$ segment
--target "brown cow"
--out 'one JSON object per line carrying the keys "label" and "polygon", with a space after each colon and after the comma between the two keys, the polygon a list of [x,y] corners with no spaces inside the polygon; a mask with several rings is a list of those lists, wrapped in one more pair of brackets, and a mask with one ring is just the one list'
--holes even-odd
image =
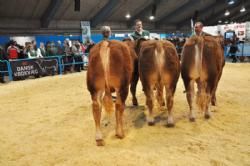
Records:
{"label": "brown cow", "polygon": [[145,41],[140,44],[139,67],[139,71],[140,79],[142,83],[144,93],[146,96],[146,104],[149,111],[149,115],[147,119],[149,125],[154,125],[155,121],[153,115],[153,90],[156,89],[157,93],[157,100],[160,106],[164,106],[163,90],[165,87],[166,96],[166,100],[168,112],[167,127],[173,127],[174,123],[172,115],[173,99],[176,88],[176,85],[179,77],[180,71],[180,64],[176,50],[173,44],[167,41],[148,40],[150,41]]}
{"label": "brown cow", "polygon": [[221,41],[217,38],[210,36],[205,36],[197,37],[199,36],[194,36],[187,40],[184,46],[182,54],[181,67],[181,73],[185,88],[187,100],[190,108],[190,113],[189,117],[190,121],[195,121],[195,115],[193,107],[194,91],[194,84],[196,81],[198,90],[197,95],[197,103],[200,109],[205,112],[205,117],[206,119],[210,118],[209,105],[211,101],[213,106],[216,104],[216,91],[218,83],[222,74],[223,67],[225,63],[224,59],[223,50],[221,46]]}
{"label": "brown cow", "polygon": [[130,82],[133,69],[132,60],[128,46],[122,42],[118,41],[110,40],[112,41],[103,41],[99,43],[92,48],[90,52],[90,56],[88,69],[87,74],[87,86],[92,98],[92,107],[96,128],[96,141],[98,146],[104,145],[102,134],[100,129],[101,111],[101,103],[103,103],[104,107],[107,112],[111,112],[113,109],[113,103],[111,93],[114,92],[116,93],[115,109],[116,119],[116,135],[119,139],[124,137],[123,124],[123,114],[125,106],[125,101],[128,94],[128,90]]}

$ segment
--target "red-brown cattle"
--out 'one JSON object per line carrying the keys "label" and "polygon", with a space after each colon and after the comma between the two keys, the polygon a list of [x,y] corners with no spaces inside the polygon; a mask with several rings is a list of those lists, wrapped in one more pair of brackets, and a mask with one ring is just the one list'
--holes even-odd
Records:
{"label": "red-brown cattle", "polygon": [[221,41],[217,38],[210,36],[205,36],[197,37],[199,36],[194,36],[187,40],[184,46],[182,54],[181,67],[181,73],[185,88],[187,100],[189,105],[190,111],[189,117],[190,121],[195,121],[195,114],[193,105],[194,97],[194,83],[197,83],[197,90],[198,88],[197,97],[197,102],[199,109],[205,112],[205,117],[206,119],[210,118],[210,114],[209,107],[210,101],[214,106],[216,103],[216,91],[218,83],[222,74],[223,67],[225,63],[224,59],[223,50],[221,45]]}
{"label": "red-brown cattle", "polygon": [[168,110],[167,126],[170,127],[174,126],[174,122],[172,114],[172,110],[175,90],[176,90],[176,86],[180,73],[180,64],[176,50],[173,44],[167,41],[148,40],[150,41],[145,41],[140,44],[139,65],[139,73],[140,79],[142,83],[144,93],[146,97],[146,104],[148,108],[149,112],[147,119],[149,125],[154,125],[155,121],[154,120],[153,113],[154,101],[153,103],[154,95],[154,90],[155,88],[157,93],[156,96],[157,100],[160,106],[164,105],[163,91],[165,87],[167,111]]}
{"label": "red-brown cattle", "polygon": [[128,93],[129,86],[133,69],[133,64],[131,56],[130,51],[127,45],[122,42],[118,41],[110,40],[112,41],[103,41],[99,43],[92,48],[90,52],[89,64],[87,74],[87,86],[92,98],[92,109],[96,127],[96,139],[97,145],[104,145],[103,137],[101,131],[100,127],[101,113],[101,108],[102,104],[107,112],[111,112],[113,108],[113,103],[111,93],[114,92],[116,93],[115,109],[116,121],[116,135],[119,139],[124,137],[123,124],[123,114],[125,106],[125,101],[127,97]]}

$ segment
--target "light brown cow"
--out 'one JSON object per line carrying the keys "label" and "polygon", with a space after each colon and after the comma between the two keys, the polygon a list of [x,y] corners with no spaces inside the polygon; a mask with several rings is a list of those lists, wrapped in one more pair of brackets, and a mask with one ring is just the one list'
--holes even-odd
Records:
{"label": "light brown cow", "polygon": [[150,41],[145,41],[140,44],[139,67],[139,71],[140,79],[142,83],[144,93],[146,96],[146,104],[148,108],[149,112],[147,119],[149,125],[154,125],[153,109],[154,105],[153,103],[154,95],[154,88],[158,92],[156,97],[158,102],[160,106],[164,106],[163,90],[165,87],[166,100],[168,112],[167,127],[174,127],[174,122],[172,114],[173,100],[177,82],[179,77],[180,71],[180,64],[176,50],[173,44],[167,41],[148,40]]}
{"label": "light brown cow", "polygon": [[181,73],[185,88],[187,100],[190,108],[190,113],[189,117],[190,121],[195,121],[195,114],[193,105],[194,97],[194,84],[196,81],[198,90],[197,95],[197,103],[200,109],[205,112],[205,119],[211,118],[210,117],[209,105],[211,101],[214,106],[216,103],[216,91],[218,83],[222,74],[223,67],[225,63],[224,59],[223,50],[220,39],[210,36],[194,36],[187,40],[184,46],[182,55],[181,66]]}
{"label": "light brown cow", "polygon": [[107,112],[111,112],[113,108],[113,103],[111,93],[114,92],[116,93],[115,109],[116,119],[116,135],[119,139],[124,137],[123,124],[123,114],[125,106],[125,101],[128,94],[128,90],[131,79],[133,69],[133,65],[131,56],[130,51],[127,45],[122,42],[118,41],[110,40],[112,41],[103,41],[99,43],[92,48],[90,52],[90,56],[88,69],[87,74],[87,86],[92,98],[92,107],[96,128],[96,141],[98,146],[104,145],[103,137],[101,131],[100,127],[101,113],[101,107],[102,103]]}

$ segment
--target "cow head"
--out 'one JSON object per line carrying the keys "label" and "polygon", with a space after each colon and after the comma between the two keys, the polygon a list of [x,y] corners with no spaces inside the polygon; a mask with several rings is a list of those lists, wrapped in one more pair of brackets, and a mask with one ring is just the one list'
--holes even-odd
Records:
{"label": "cow head", "polygon": [[138,55],[139,55],[141,47],[143,42],[147,41],[149,39],[142,38],[140,38],[136,40],[135,43],[135,50],[137,54]]}
{"label": "cow head", "polygon": [[136,46],[135,41],[133,40],[130,39],[132,38],[126,38],[122,40],[124,41],[123,42],[128,45],[129,49],[130,49],[131,55],[133,59],[137,59],[138,57],[138,55],[135,50]]}

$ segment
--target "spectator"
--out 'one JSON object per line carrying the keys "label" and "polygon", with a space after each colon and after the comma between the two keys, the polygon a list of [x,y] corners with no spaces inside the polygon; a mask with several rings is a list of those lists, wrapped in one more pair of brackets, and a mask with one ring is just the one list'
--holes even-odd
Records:
{"label": "spectator", "polygon": [[43,42],[40,42],[40,51],[42,56],[45,57],[46,55],[46,50]]}
{"label": "spectator", "polygon": [[95,45],[94,42],[93,43],[89,37],[86,38],[85,46],[86,48],[85,53],[87,53],[88,54],[91,48]]}
{"label": "spectator", "polygon": [[57,46],[57,56],[62,56],[64,52],[63,49],[62,44],[60,40],[58,40],[57,43],[56,48]]}
{"label": "spectator", "polygon": [[64,52],[63,63],[67,65],[64,66],[64,69],[65,73],[72,71],[73,56],[72,55],[72,43],[67,37],[64,42]]}
{"label": "spectator", "polygon": [[46,47],[46,56],[56,56],[57,54],[57,48],[54,42],[52,41],[53,42],[49,42],[51,41],[47,42]]}
{"label": "spectator", "polygon": [[229,50],[229,55],[230,53],[232,60],[233,58],[232,62],[235,63],[237,62],[236,53],[238,50],[239,52],[239,48],[238,48],[236,40],[234,39],[232,42],[232,43]]}
{"label": "spectator", "polygon": [[21,59],[23,59],[28,58],[26,54],[25,53],[25,47],[20,45],[19,46],[19,50],[20,50],[18,58]]}
{"label": "spectator", "polygon": [[32,43],[30,43],[27,47],[26,53],[28,56],[28,58],[36,58],[37,56],[37,54],[34,48]]}
{"label": "spectator", "polygon": [[9,60],[13,59],[17,59],[18,57],[18,55],[20,51],[18,47],[16,45],[16,41],[11,40],[10,43],[10,45],[7,49],[8,59],[11,59]]}
{"label": "spectator", "polygon": [[[83,54],[80,42],[78,41],[76,41],[72,47],[72,51],[74,59],[76,63],[82,63],[83,61],[82,57],[83,55]],[[82,67],[83,69],[83,64],[75,64],[75,71],[80,72],[81,70]]]}
{"label": "spectator", "polygon": [[37,48],[36,41],[33,40],[32,43],[33,48],[36,54],[36,58],[41,58],[44,56],[42,56],[40,48]]}

